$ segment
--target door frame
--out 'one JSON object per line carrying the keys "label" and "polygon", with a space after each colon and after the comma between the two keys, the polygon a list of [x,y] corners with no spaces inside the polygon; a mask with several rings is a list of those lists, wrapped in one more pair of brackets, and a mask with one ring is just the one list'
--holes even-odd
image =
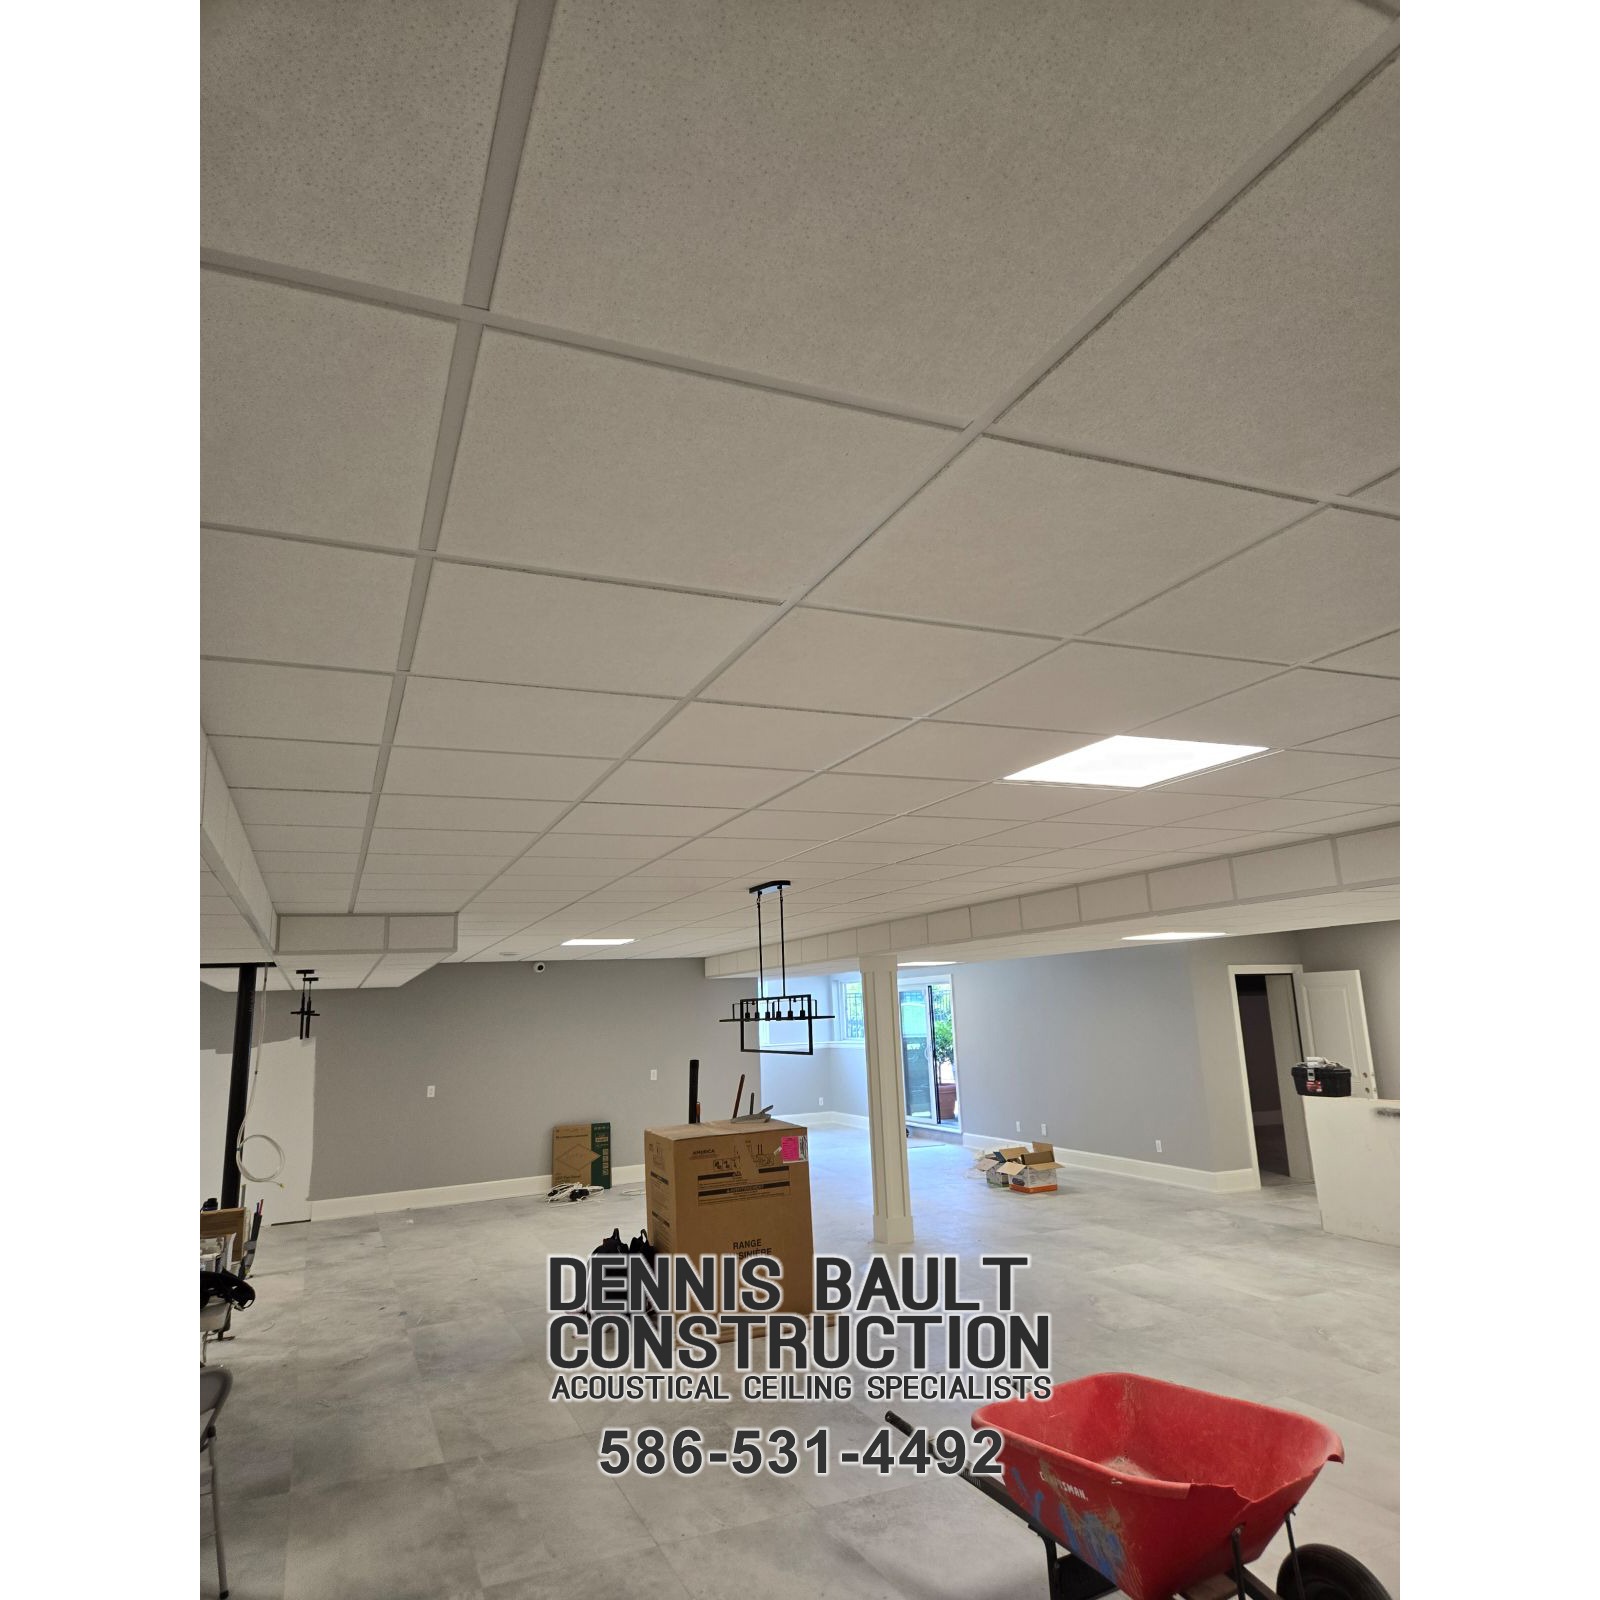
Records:
{"label": "door frame", "polygon": [[929,990],[929,1034],[930,1074],[934,1098],[934,1118],[930,1121],[913,1118],[908,1111],[904,1118],[907,1130],[963,1132],[963,1120],[960,1108],[959,1069],[959,1046],[952,1062],[952,1078],[957,1090],[957,1113],[952,1127],[938,1119],[938,1072],[933,1047],[934,1023],[930,989],[937,983],[948,983],[951,991],[951,1020],[954,1037],[959,1040],[959,1029],[955,1021],[956,1000],[952,969],[929,968],[926,972],[920,972],[914,981],[902,986],[897,973],[897,1000],[902,987],[922,987]]}
{"label": "door frame", "polygon": [[[1227,969],[1228,999],[1233,1022],[1236,1054],[1238,1062],[1241,1099],[1241,1114],[1255,1188],[1261,1188],[1259,1159],[1256,1144],[1249,1079],[1236,981],[1239,975],[1289,975],[1296,980],[1304,973],[1303,963],[1246,963],[1229,965]],[[1299,1028],[1299,994],[1297,981],[1293,985],[1296,1021]]]}

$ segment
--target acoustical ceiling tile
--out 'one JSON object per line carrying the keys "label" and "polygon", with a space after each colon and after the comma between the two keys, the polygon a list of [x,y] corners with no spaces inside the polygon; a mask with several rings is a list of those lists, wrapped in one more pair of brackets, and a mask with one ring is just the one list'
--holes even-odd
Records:
{"label": "acoustical ceiling tile", "polygon": [[364,868],[364,886],[370,886],[374,876],[385,874],[438,875],[455,879],[475,877],[480,885],[499,872],[512,858],[510,851],[494,858],[470,853],[436,853],[424,850],[404,852],[372,848],[368,853]]}
{"label": "acoustical ceiling tile", "polygon": [[820,27],[813,8],[614,0],[610,5],[557,7],[495,288],[495,307],[549,323],[850,391],[972,415],[1030,364],[1332,75],[1380,33],[1388,20],[1354,4],[1160,12],[1160,26],[1137,7],[1096,12],[1091,49],[1078,9],[1004,2],[919,13],[917,26],[892,7],[845,6]]}
{"label": "acoustical ceiling tile", "polygon": [[788,856],[812,849],[815,841],[799,838],[784,840],[754,840],[711,836],[689,841],[671,853],[671,860],[726,864],[730,871],[741,871],[746,868],[779,861]]}
{"label": "acoustical ceiling tile", "polygon": [[694,806],[609,804],[584,802],[563,819],[557,832],[568,833],[647,835],[653,832],[679,836],[694,835],[728,821],[736,814],[735,810]]}
{"label": "acoustical ceiling tile", "polygon": [[1302,833],[1331,834],[1385,827],[1400,822],[1400,807],[1375,806],[1363,808],[1338,817],[1323,819],[1315,823],[1290,823],[1284,828],[1287,833]]}
{"label": "acoustical ceiling tile", "polygon": [[922,715],[1037,656],[1050,646],[1046,641],[974,630],[801,608],[790,611],[707,688],[705,699],[896,716]]}
{"label": "acoustical ceiling tile", "polygon": [[1332,495],[1389,469],[1398,458],[1398,124],[1399,70],[1392,65],[1360,90],[1169,263],[1001,421],[1001,425],[1094,452],[1243,481]]}
{"label": "acoustical ceiling tile", "polygon": [[[348,827],[304,825],[246,824],[249,840],[259,859],[264,851],[360,851],[365,830],[359,826]],[[271,791],[251,791],[257,795]],[[366,797],[358,797],[364,807]]]}
{"label": "acoustical ceiling tile", "polygon": [[420,895],[430,907],[443,897],[462,900],[485,885],[489,873],[453,874],[394,873],[374,872],[369,869],[363,872],[359,894],[363,900],[373,901],[389,892]]}
{"label": "acoustical ceiling tile", "polygon": [[412,561],[394,556],[205,529],[201,536],[201,649],[205,655],[391,671],[395,668],[411,581]]}
{"label": "acoustical ceiling tile", "polygon": [[207,247],[456,300],[462,293],[505,63],[515,0],[480,0],[442,8],[428,0],[397,0],[380,7],[324,5],[311,0],[209,0],[202,10],[201,236]]}
{"label": "acoustical ceiling tile", "polygon": [[733,819],[716,830],[717,837],[771,840],[798,839],[814,841],[836,838],[890,820],[883,812],[872,813],[792,812],[767,808]]}
{"label": "acoustical ceiling tile", "polygon": [[949,844],[962,843],[995,831],[1001,825],[992,819],[985,819],[937,816],[924,812],[919,814],[902,816],[866,829],[852,837],[862,842],[885,842],[897,844]]}
{"label": "acoustical ceiling tile", "polygon": [[506,861],[532,844],[535,835],[531,832],[388,827],[374,826],[368,848],[375,853],[430,855],[443,853]]}
{"label": "acoustical ceiling tile", "polygon": [[324,852],[281,850],[257,850],[256,855],[257,864],[264,875],[292,873],[353,873],[358,863],[359,852],[355,850],[344,852]]}
{"label": "acoustical ceiling tile", "polygon": [[1297,502],[984,438],[971,446],[814,592],[816,602],[952,622],[1033,631],[1058,637],[1084,631],[1290,521],[1305,508]]}
{"label": "acoustical ceiling tile", "polygon": [[315,827],[364,828],[369,796],[366,792],[337,793],[270,789],[252,789],[233,791],[235,805],[246,828],[253,831],[259,824]]}
{"label": "acoustical ceiling tile", "polygon": [[1278,798],[1252,802],[1208,815],[1206,821],[1213,826],[1235,828],[1240,832],[1288,829],[1297,825],[1323,822],[1363,809],[1356,804],[1345,802],[1319,802],[1288,798]]}
{"label": "acoustical ceiling tile", "polygon": [[1395,512],[1400,512],[1400,473],[1398,470],[1350,497]]}
{"label": "acoustical ceiling tile", "polygon": [[1398,708],[1398,683],[1393,680],[1299,668],[1159,721],[1141,730],[1144,736],[1217,741],[1270,746],[1290,746],[1392,715]]}
{"label": "acoustical ceiling tile", "polygon": [[1300,750],[1276,752],[1174,783],[1160,792],[1191,797],[1246,796],[1275,797],[1297,793],[1320,784],[1336,782],[1386,770],[1392,764],[1383,758],[1368,758]]}
{"label": "acoustical ceiling tile", "polygon": [[378,744],[383,738],[391,681],[388,676],[257,664],[250,662],[207,660],[201,663],[201,722],[207,733]]}
{"label": "acoustical ceiling tile", "polygon": [[1213,795],[1178,792],[1171,785],[1158,789],[1124,792],[1108,798],[1099,798],[1105,791],[1092,791],[1097,798],[1081,806],[1060,812],[1062,820],[1078,824],[1117,824],[1125,827],[1163,825],[1200,818],[1210,811],[1224,809],[1230,801]]}
{"label": "acoustical ceiling tile", "polygon": [[1391,806],[1401,804],[1401,779],[1398,767],[1387,770],[1301,790],[1301,797],[1310,800],[1342,802],[1349,801],[1364,804]]}
{"label": "acoustical ceiling tile", "polygon": [[585,756],[621,756],[673,706],[669,699],[411,676],[407,681],[395,738],[397,745]]}
{"label": "acoustical ceiling tile", "polygon": [[409,549],[417,548],[453,339],[450,324],[355,301],[212,272],[202,273],[201,511],[202,521]]}
{"label": "acoustical ceiling tile", "polygon": [[1095,845],[1130,833],[1132,825],[1125,823],[1087,822],[1073,819],[1029,823],[989,835],[984,842],[990,845],[1006,847],[1032,847],[1037,850],[1052,849],[1056,850]]}
{"label": "acoustical ceiling tile", "polygon": [[605,759],[397,747],[391,751],[384,783],[385,794],[447,795],[492,798],[559,800],[576,800],[610,765]]}
{"label": "acoustical ceiling tile", "polygon": [[904,725],[900,719],[722,704],[698,700],[686,706],[639,750],[639,757],[656,761],[741,762],[760,766],[821,770]]}
{"label": "acoustical ceiling tile", "polygon": [[1363,726],[1350,728],[1335,735],[1303,743],[1309,750],[1398,758],[1400,754],[1400,718],[1390,717]]}
{"label": "acoustical ceiling tile", "polygon": [[1270,675],[1276,669],[1260,663],[1074,641],[938,714],[938,720],[957,720],[1036,728],[1079,729],[1101,735],[1129,731],[1150,720]]}
{"label": "acoustical ceiling tile", "polygon": [[551,832],[537,842],[528,853],[529,859],[553,858],[571,861],[593,858],[629,862],[654,859],[669,852],[683,842],[683,837],[670,835],[578,834]]}
{"label": "acoustical ceiling tile", "polygon": [[553,823],[566,807],[563,801],[445,796],[434,794],[402,795],[387,792],[380,796],[375,821],[376,827],[505,831],[539,831]]}
{"label": "acoustical ceiling tile", "polygon": [[825,773],[812,778],[773,801],[773,809],[800,811],[858,812],[873,811],[896,813],[910,810],[946,798],[963,787],[963,783],[916,777],[896,777]]}
{"label": "acoustical ceiling tile", "polygon": [[1118,642],[1241,655],[1288,663],[1307,661],[1399,624],[1399,531],[1392,519],[1326,508],[1301,523],[1142,606],[1098,631],[1097,637]]}
{"label": "acoustical ceiling tile", "polygon": [[444,551],[533,566],[781,599],[829,565],[875,524],[931,466],[950,436],[943,430],[490,330],[484,335],[440,542]]}
{"label": "acoustical ceiling tile", "polygon": [[808,844],[796,859],[796,865],[833,864],[858,864],[879,865],[899,862],[936,847],[936,843],[927,841],[897,842],[878,840],[866,840],[855,836],[816,844]]}
{"label": "acoustical ceiling tile", "polygon": [[[1084,795],[1087,791],[1052,785],[998,783],[981,786],[949,799],[920,808],[920,815],[995,819],[997,823],[1009,820],[1017,822],[1047,818],[1067,810],[1072,804],[1071,795]],[[1110,791],[1095,791],[1096,797]]]}
{"label": "acoustical ceiling tile", "polygon": [[1401,674],[1400,635],[1397,631],[1352,648],[1319,659],[1316,665],[1339,670],[1368,673],[1399,678]]}
{"label": "acoustical ceiling tile", "polygon": [[800,772],[752,767],[705,765],[635,760],[624,763],[598,786],[592,798],[604,802],[725,806],[740,809],[756,805],[798,782]]}
{"label": "acoustical ceiling tile", "polygon": [[842,764],[843,772],[970,779],[974,781],[992,781],[1094,741],[1094,735],[938,721],[916,724]]}
{"label": "acoustical ceiling tile", "polygon": [[1039,846],[1017,846],[1007,847],[982,843],[950,846],[933,851],[917,858],[915,865],[957,868],[981,868],[1025,861],[1042,853]]}
{"label": "acoustical ceiling tile", "polygon": [[211,744],[231,790],[260,788],[350,791],[370,791],[377,755],[376,746],[222,736],[212,738]]}
{"label": "acoustical ceiling tile", "polygon": [[418,674],[559,687],[679,695],[689,691],[773,612],[763,604],[631,586],[457,565],[442,561],[434,563],[413,664]]}

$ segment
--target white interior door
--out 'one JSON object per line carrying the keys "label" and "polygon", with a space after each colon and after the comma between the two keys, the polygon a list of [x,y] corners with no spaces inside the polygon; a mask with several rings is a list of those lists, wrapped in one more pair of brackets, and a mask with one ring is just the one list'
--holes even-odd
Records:
{"label": "white interior door", "polygon": [[[309,1220],[315,1065],[315,1040],[302,1042],[296,1039],[264,1043],[245,1134],[268,1134],[284,1148],[284,1167],[275,1182],[244,1185],[247,1206],[264,1199],[263,1224]],[[201,1057],[201,1199],[217,1195],[220,1191],[231,1054],[203,1051]],[[243,1149],[243,1165],[261,1172],[271,1171],[277,1162],[276,1153],[263,1141],[250,1139]]]}
{"label": "white interior door", "polygon": [[1306,1053],[1339,1062],[1352,1071],[1352,1096],[1377,1098],[1377,1089],[1360,973],[1356,971],[1304,972],[1297,979],[1302,1042]]}

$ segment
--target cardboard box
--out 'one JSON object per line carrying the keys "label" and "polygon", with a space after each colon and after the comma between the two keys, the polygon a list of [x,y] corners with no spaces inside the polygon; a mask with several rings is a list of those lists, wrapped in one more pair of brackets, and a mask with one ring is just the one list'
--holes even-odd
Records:
{"label": "cardboard box", "polygon": [[1058,1191],[1057,1174],[1059,1167],[1054,1161],[1025,1163],[1009,1179],[1010,1188],[1015,1192],[1033,1194],[1054,1193]]}
{"label": "cardboard box", "polygon": [[1059,1169],[1052,1145],[1044,1141],[1034,1141],[1031,1146],[1004,1146],[981,1154],[976,1164],[991,1186],[1031,1193],[1054,1192],[1057,1186],[1055,1174]]}
{"label": "cardboard box", "polygon": [[608,1189],[612,1186],[610,1122],[598,1123],[559,1125],[553,1129],[552,1184],[572,1183]]}
{"label": "cardboard box", "polygon": [[243,1207],[200,1212],[200,1240],[228,1238],[230,1247],[229,1271],[237,1271],[244,1258],[247,1235],[247,1212]]}
{"label": "cardboard box", "polygon": [[648,1236],[656,1250],[689,1256],[766,1254],[775,1257],[783,1267],[782,1311],[807,1316],[812,1311],[813,1238],[806,1128],[773,1119],[765,1123],[709,1122],[646,1129],[644,1137]]}

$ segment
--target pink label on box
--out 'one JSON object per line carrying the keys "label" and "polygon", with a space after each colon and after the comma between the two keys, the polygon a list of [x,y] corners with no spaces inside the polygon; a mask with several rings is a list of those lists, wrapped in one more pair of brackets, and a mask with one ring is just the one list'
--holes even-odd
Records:
{"label": "pink label on box", "polygon": [[781,1138],[780,1147],[780,1157],[783,1162],[787,1163],[805,1160],[804,1140],[802,1135],[786,1135]]}

